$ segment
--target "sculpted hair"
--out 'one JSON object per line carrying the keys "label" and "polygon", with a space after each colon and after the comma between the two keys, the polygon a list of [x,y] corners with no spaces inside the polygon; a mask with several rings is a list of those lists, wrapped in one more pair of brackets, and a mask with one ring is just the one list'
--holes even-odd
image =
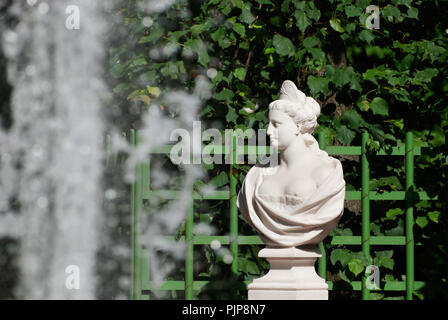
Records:
{"label": "sculpted hair", "polygon": [[317,140],[311,135],[318,124],[317,119],[320,114],[320,107],[317,101],[311,97],[307,97],[302,91],[298,90],[293,82],[287,79],[282,85],[280,93],[280,98],[270,103],[269,108],[271,110],[278,110],[287,113],[293,120],[299,129],[306,146],[315,152],[320,155],[329,156],[326,152],[320,149]]}
{"label": "sculpted hair", "polygon": [[281,90],[280,98],[270,103],[269,108],[271,110],[276,110],[285,112],[291,117],[298,127],[301,133],[303,134],[307,133],[312,134],[317,125],[317,119],[320,114],[320,107],[317,101],[311,97],[307,97],[304,93],[297,89],[292,81],[286,80],[283,84]]}

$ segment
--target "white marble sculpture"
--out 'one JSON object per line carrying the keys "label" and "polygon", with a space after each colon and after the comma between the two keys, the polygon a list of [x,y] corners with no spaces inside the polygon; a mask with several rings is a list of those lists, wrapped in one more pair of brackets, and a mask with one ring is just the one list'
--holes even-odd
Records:
{"label": "white marble sculpture", "polygon": [[297,89],[292,81],[286,80],[282,86],[279,100],[273,101],[269,106],[269,125],[267,133],[270,137],[271,146],[280,151],[280,163],[274,167],[255,166],[250,169],[238,195],[237,204],[244,218],[257,232],[267,247],[259,252],[259,256],[267,258],[272,268],[268,274],[249,285],[249,299],[328,299],[328,287],[324,280],[317,275],[314,269],[314,264],[320,253],[317,246],[337,224],[342,215],[344,207],[345,184],[341,162],[320,149],[316,140],[311,134],[316,127],[320,109],[319,104],[312,98]]}

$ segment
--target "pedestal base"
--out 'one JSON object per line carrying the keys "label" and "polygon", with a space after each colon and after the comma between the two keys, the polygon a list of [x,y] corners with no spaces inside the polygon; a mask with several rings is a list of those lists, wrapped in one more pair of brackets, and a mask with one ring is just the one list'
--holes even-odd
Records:
{"label": "pedestal base", "polygon": [[249,290],[248,295],[248,300],[328,300],[328,286],[323,278],[318,276],[315,270],[314,264],[321,254],[317,247],[303,247],[301,248],[268,248],[262,249],[259,253],[259,257],[266,258],[269,262],[271,267],[269,272],[264,276],[253,281],[248,287]]}

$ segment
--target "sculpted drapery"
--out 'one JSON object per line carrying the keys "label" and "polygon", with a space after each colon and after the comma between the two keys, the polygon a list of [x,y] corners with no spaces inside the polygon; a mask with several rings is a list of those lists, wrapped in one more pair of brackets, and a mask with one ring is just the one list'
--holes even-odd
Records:
{"label": "sculpted drapery", "polygon": [[344,207],[345,185],[341,164],[338,160],[327,156],[328,165],[332,167],[331,173],[327,178],[324,183],[308,196],[300,197],[289,195],[280,196],[260,194],[259,189],[265,175],[271,174],[275,169],[255,166],[251,168],[245,179],[237,199],[237,205],[245,220],[258,232],[264,243],[272,246],[293,247],[309,244],[319,244],[336,225],[342,214]]}

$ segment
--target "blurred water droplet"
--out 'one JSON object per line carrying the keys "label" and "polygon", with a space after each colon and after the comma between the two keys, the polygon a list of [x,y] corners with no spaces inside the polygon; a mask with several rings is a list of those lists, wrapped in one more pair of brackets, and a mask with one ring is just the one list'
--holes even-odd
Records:
{"label": "blurred water droplet", "polygon": [[42,196],[37,199],[37,204],[39,208],[43,209],[47,208],[48,204],[48,200],[47,198]]}
{"label": "blurred water droplet", "polygon": [[13,43],[17,42],[18,37],[17,33],[10,30],[9,30],[4,33],[4,39],[6,42]]}
{"label": "blurred water droplet", "polygon": [[221,242],[218,240],[213,240],[210,245],[213,250],[217,250],[221,248]]}
{"label": "blurred water droplet", "polygon": [[32,76],[36,73],[36,69],[34,65],[30,65],[26,67],[25,71],[26,75],[31,77]]}
{"label": "blurred water droplet", "polygon": [[207,76],[211,79],[215,78],[217,75],[217,70],[214,68],[209,68],[207,71]]}
{"label": "blurred water droplet", "polygon": [[231,264],[233,262],[233,258],[232,255],[228,254],[225,254],[223,257],[223,262],[227,264]]}
{"label": "blurred water droplet", "polygon": [[143,18],[142,23],[145,27],[150,27],[152,26],[154,21],[153,20],[151,17],[147,16]]}
{"label": "blurred water droplet", "polygon": [[48,4],[49,3],[43,2],[39,4],[38,9],[39,13],[44,15],[48,13],[50,9],[50,8]]}
{"label": "blurred water droplet", "polygon": [[161,55],[160,50],[156,48],[154,48],[150,50],[149,54],[152,59],[159,59]]}
{"label": "blurred water droplet", "polygon": [[109,189],[105,191],[105,195],[106,199],[111,200],[115,199],[117,194],[115,190],[113,189]]}

